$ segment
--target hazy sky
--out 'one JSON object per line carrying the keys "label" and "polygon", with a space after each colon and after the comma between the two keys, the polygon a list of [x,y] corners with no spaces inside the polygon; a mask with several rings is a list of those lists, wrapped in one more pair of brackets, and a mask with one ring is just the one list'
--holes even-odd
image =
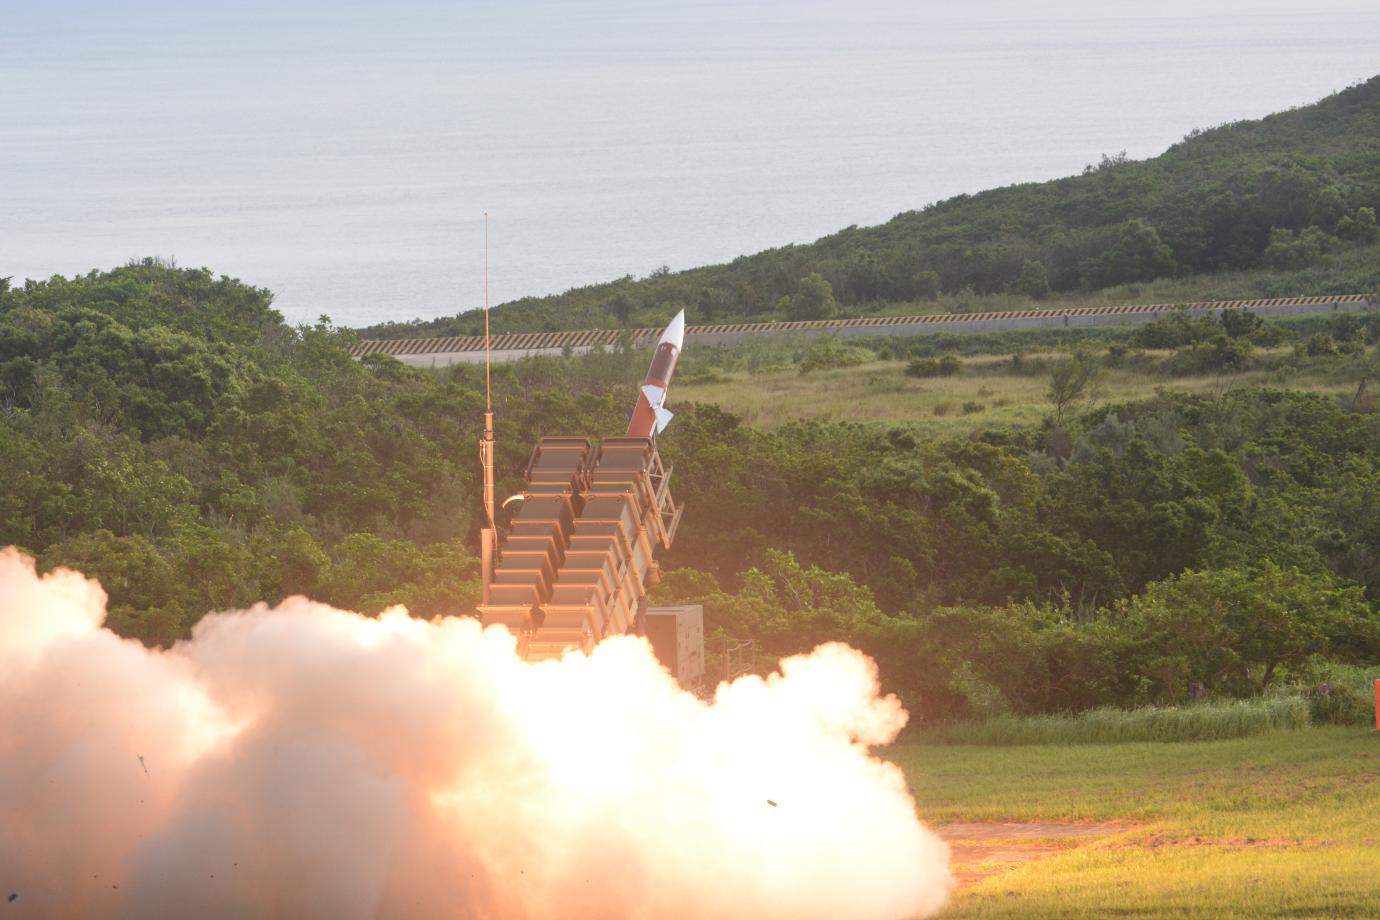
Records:
{"label": "hazy sky", "polygon": [[1164,18],[1356,13],[1376,12],[1376,0],[1158,0],[1151,5],[1140,0],[1059,0],[1035,3],[1018,0],[742,0],[703,2],[671,2],[667,0],[465,0],[450,2],[435,0],[247,0],[209,3],[172,0],[0,0],[6,28],[79,29],[95,20],[102,29],[121,23],[133,29],[154,30],[187,23],[271,22],[306,17],[328,17],[341,25],[360,14],[376,27],[378,10],[397,10],[400,26],[410,14],[425,12],[466,15],[478,26],[487,20],[530,19],[534,27],[551,28],[568,19],[616,16],[638,22],[713,20],[719,22],[768,19],[873,21],[895,19],[1042,21],[1076,19],[1160,19]]}
{"label": "hazy sky", "polygon": [[893,0],[727,2],[492,0],[487,2],[256,0],[210,4],[164,0],[0,2],[0,276],[37,277],[88,271],[148,255],[169,256],[271,288],[294,319],[327,312],[346,323],[442,314],[474,304],[479,214],[494,212],[496,301],[671,267],[687,268],[874,222],[955,194],[1076,173],[1105,152],[1151,157],[1190,131],[1307,103],[1380,71],[1380,4],[1375,0],[1114,2],[900,2]]}

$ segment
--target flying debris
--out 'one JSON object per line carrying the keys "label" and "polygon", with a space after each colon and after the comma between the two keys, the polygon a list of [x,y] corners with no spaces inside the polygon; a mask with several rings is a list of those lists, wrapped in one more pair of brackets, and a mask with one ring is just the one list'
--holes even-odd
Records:
{"label": "flying debris", "polygon": [[[597,446],[590,437],[547,437],[533,449],[527,468],[525,490],[503,502],[504,508],[521,499],[502,547],[497,546],[495,521],[484,539],[493,541],[479,612],[484,624],[504,624],[519,637],[519,653],[529,661],[558,657],[573,648],[588,652],[601,640],[612,635],[645,633],[649,612],[676,617],[675,628],[665,632],[675,647],[664,651],[677,664],[671,668],[684,683],[691,684],[703,674],[702,621],[694,609],[648,611],[646,595],[660,577],[655,554],[671,546],[684,509],[672,499],[669,487],[672,468],[663,464],[655,440],[674,417],[664,403],[683,343],[685,323],[683,310],[670,323],[660,337],[624,437],[606,437]],[[485,462],[486,488],[491,488],[492,441],[487,439],[480,450]],[[493,500],[486,497],[485,505],[492,516]],[[486,418],[486,439],[493,426]]]}

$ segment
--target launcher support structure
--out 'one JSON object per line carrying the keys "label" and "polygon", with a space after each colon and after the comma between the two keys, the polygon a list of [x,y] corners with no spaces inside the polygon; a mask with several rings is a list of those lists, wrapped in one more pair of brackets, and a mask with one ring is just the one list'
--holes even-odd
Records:
{"label": "launcher support structure", "polygon": [[547,437],[534,447],[528,465],[524,490],[503,503],[521,502],[492,566],[486,567],[483,599],[478,609],[483,623],[506,625],[518,638],[519,652],[527,661],[555,658],[574,648],[588,653],[599,641],[615,634],[642,634],[647,606],[646,593],[660,578],[655,554],[671,547],[683,511],[670,494],[671,468],[662,464],[654,438],[672,420],[663,403],[683,344],[684,316],[681,312],[661,335],[624,437],[606,437],[597,445],[588,437]]}

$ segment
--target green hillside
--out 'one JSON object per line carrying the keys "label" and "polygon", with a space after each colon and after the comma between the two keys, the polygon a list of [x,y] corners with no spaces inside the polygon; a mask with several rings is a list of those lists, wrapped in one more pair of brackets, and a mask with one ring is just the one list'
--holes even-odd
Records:
{"label": "green hillside", "polygon": [[[1266,325],[1244,312],[1199,319],[1181,316],[1098,339],[1056,341],[1049,331],[964,338],[965,360],[932,335],[846,346],[818,342],[788,356],[762,347],[689,351],[678,382],[707,403],[676,402],[677,420],[659,441],[687,510],[655,602],[704,604],[707,634],[754,639],[761,667],[827,640],[844,640],[870,654],[920,724],[979,716],[1074,712],[1105,706],[1177,705],[1202,695],[1227,701],[1315,683],[1329,666],[1375,667],[1380,656],[1380,313]],[[478,438],[484,403],[484,368],[412,369],[387,356],[348,357],[350,334],[322,326],[290,328],[270,306],[268,293],[209,273],[146,263],[0,290],[0,546],[20,545],[46,568],[67,564],[102,579],[117,632],[163,646],[183,638],[204,613],[298,593],[370,614],[397,602],[424,616],[468,613],[477,598]],[[519,490],[531,445],[543,436],[621,432],[646,355],[622,350],[576,357],[532,359],[493,368],[499,494]],[[787,418],[742,420],[741,375],[750,372],[779,393]],[[828,414],[825,398],[804,418],[790,375],[884,411]],[[1332,689],[1315,717],[1353,721],[1369,716],[1358,693]]]}
{"label": "green hillside", "polygon": [[[989,309],[1047,298],[1139,300],[1138,285],[1158,279],[1197,279],[1217,296],[1355,292],[1380,285],[1380,267],[1345,258],[1350,249],[1377,239],[1375,211],[1380,207],[1380,76],[1307,106],[1191,134],[1158,157],[1143,161],[1107,156],[1078,176],[963,195],[897,216],[879,227],[848,228],[811,244],[780,247],[719,265],[589,286],[554,296],[523,299],[494,308],[494,329],[501,332],[656,325],[684,305],[693,323],[772,319],[803,319],[897,311]],[[473,314],[449,318],[377,326],[363,331],[369,337],[479,333],[483,321]],[[1222,290],[1214,278],[1224,272],[1243,273]],[[1177,289],[1192,297],[1195,282]]]}

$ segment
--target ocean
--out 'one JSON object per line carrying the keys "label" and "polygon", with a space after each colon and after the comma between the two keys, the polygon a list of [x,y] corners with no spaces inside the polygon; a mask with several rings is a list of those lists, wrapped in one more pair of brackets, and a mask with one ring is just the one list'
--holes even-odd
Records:
{"label": "ocean", "polygon": [[1308,103],[1380,71],[1380,10],[1367,3],[1296,4],[1218,0],[1157,4],[975,2],[540,2],[478,3],[251,0],[237,4],[0,0],[6,35],[0,53],[0,275],[19,279],[81,273],[151,255],[213,270],[271,290],[288,319],[354,325],[453,314],[482,304],[483,212],[489,213],[493,303],[649,272],[692,267],[869,224],[956,194],[1073,174],[1105,154],[1156,155],[1189,131]]}

